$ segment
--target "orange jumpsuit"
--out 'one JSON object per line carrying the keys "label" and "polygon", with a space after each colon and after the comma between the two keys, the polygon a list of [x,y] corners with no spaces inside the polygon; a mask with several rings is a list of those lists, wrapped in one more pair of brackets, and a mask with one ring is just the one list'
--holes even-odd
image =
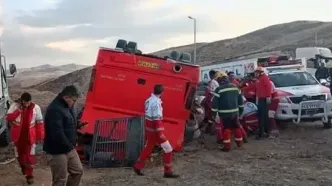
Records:
{"label": "orange jumpsuit", "polygon": [[162,102],[160,98],[153,94],[152,94],[150,98],[146,100],[145,105],[145,124],[146,144],[137,161],[133,167],[141,171],[143,169],[147,160],[152,153],[153,149],[156,145],[160,145],[164,152],[163,156],[164,170],[165,173],[172,173],[171,161],[172,163],[172,155],[173,149],[169,142],[164,134],[164,124],[162,120],[163,115]]}
{"label": "orange jumpsuit", "polygon": [[36,162],[35,158],[35,154],[36,142],[42,141],[44,137],[44,131],[43,120],[41,110],[39,106],[33,103],[30,104],[29,107],[20,110],[20,105],[16,103],[13,103],[8,110],[6,119],[11,125],[11,132],[10,130],[11,137],[14,143],[15,147],[14,146],[15,155],[19,163],[22,170],[23,175],[27,177],[33,177],[33,166]]}

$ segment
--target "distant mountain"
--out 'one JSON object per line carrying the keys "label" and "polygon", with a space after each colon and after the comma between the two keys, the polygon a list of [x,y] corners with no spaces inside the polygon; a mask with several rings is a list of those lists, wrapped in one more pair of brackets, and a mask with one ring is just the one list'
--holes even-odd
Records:
{"label": "distant mountain", "polygon": [[[302,21],[298,21],[289,23],[275,25],[252,32],[235,38],[217,41],[210,43],[197,43],[197,62],[201,65],[209,64],[215,61],[224,61],[231,58],[246,58],[266,56],[277,51],[283,54],[287,54],[294,55],[295,49],[298,47],[303,47],[314,46],[315,42],[315,33],[316,31],[318,36],[317,45],[332,48],[332,22]],[[56,94],[63,87],[67,85],[74,84],[81,88],[83,92],[87,91],[91,72],[91,67],[73,72],[51,80],[46,81],[34,87],[40,91],[50,91]],[[184,46],[174,47],[155,52],[152,54],[159,56],[169,55],[172,50],[176,50],[180,51],[193,53],[194,45],[186,45]]]}
{"label": "distant mountain", "polygon": [[[267,27],[235,38],[217,41],[209,43],[201,43],[197,44],[197,62],[202,65],[205,65],[217,61],[223,61],[227,59],[240,57],[245,58],[250,58],[260,56],[264,53],[267,54],[277,51],[282,54],[286,54],[294,56],[295,49],[298,47],[307,47],[315,45],[315,31],[318,37],[317,44],[318,46],[332,48],[332,22],[304,21],[295,21],[295,22],[280,24]],[[194,45],[187,45],[170,48],[152,53],[154,54],[160,56],[168,55],[171,50],[176,50],[193,54],[194,49]]]}
{"label": "distant mountain", "polygon": [[93,67],[87,67],[82,69],[81,69],[53,79],[48,80],[28,88],[31,88],[36,89],[40,91],[49,91],[58,94],[65,86],[69,85],[73,85],[77,86],[84,94],[88,89],[92,68]]}
{"label": "distant mountain", "polygon": [[12,87],[14,86],[23,88],[38,84],[47,80],[55,78],[86,67],[88,67],[84,65],[72,64],[63,65],[59,66],[54,66],[49,64],[45,64],[47,65],[43,65],[29,68],[18,69],[18,73],[15,77],[10,79],[9,85]]}

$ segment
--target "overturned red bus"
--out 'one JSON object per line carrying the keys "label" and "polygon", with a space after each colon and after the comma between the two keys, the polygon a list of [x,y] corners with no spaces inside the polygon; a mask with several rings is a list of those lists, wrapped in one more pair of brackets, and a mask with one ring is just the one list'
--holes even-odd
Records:
{"label": "overturned red bus", "polygon": [[[92,71],[89,89],[87,94],[86,101],[81,120],[89,122],[87,126],[80,131],[81,135],[92,136],[94,132],[95,122],[100,119],[109,118],[123,118],[135,116],[144,116],[144,102],[151,94],[155,84],[162,84],[165,90],[162,97],[164,113],[164,121],[166,128],[165,132],[170,142],[176,151],[181,150],[183,142],[185,124],[189,117],[191,106],[193,102],[199,80],[199,66],[190,64],[190,56],[173,51],[170,57],[161,58],[151,55],[142,54],[137,48],[136,43],[123,40],[119,40],[116,49],[100,48],[97,57],[96,63]],[[122,138],[122,135],[116,134],[117,138]]]}

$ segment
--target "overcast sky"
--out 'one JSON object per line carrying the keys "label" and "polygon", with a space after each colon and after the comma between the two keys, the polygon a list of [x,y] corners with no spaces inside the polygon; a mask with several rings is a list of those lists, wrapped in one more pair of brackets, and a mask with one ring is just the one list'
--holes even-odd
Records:
{"label": "overcast sky", "polygon": [[6,56],[9,63],[15,63],[19,68],[47,64],[59,65],[69,63],[94,64],[97,50],[99,46],[114,47],[118,38],[136,41],[140,49],[146,53],[174,46],[193,43],[193,21],[187,18],[189,14],[197,19],[197,42],[208,42],[233,37],[274,24],[302,20],[332,21],[332,0],[290,0],[169,0],[0,0],[2,4],[0,21],[4,28],[1,37],[2,49]]}

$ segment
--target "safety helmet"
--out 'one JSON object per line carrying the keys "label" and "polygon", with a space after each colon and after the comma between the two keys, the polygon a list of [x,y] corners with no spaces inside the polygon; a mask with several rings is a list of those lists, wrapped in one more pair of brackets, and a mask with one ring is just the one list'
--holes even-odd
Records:
{"label": "safety helmet", "polygon": [[227,74],[224,72],[218,72],[216,76],[216,80],[218,78],[227,77]]}

